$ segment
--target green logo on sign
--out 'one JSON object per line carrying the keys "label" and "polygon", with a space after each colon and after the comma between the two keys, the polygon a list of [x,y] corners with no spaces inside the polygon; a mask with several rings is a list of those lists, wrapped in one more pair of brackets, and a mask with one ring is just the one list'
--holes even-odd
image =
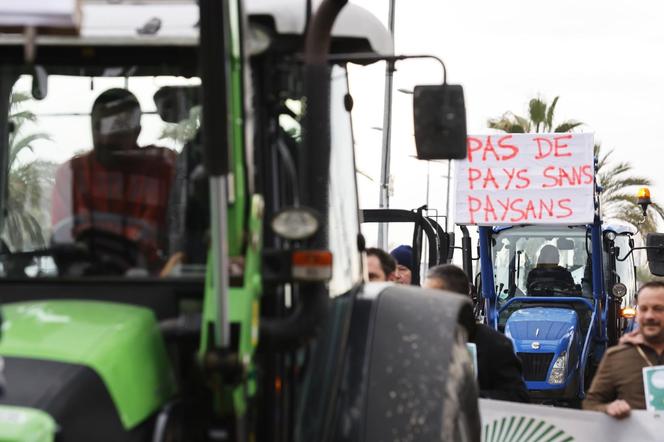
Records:
{"label": "green logo on sign", "polygon": [[513,416],[497,419],[490,423],[484,425],[482,442],[571,442],[575,439],[568,435],[563,431],[544,421],[523,416]]}

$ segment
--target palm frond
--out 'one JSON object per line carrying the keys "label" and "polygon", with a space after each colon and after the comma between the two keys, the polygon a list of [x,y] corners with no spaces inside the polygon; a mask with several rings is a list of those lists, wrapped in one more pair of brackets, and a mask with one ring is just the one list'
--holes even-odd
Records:
{"label": "palm frond", "polygon": [[40,132],[38,133],[33,133],[17,140],[13,139],[13,143],[10,145],[10,149],[8,161],[9,169],[11,169],[15,163],[16,159],[21,152],[26,149],[32,151],[32,143],[38,140],[52,140],[49,134],[44,133]]}
{"label": "palm frond", "polygon": [[651,180],[647,178],[643,177],[628,177],[623,179],[617,179],[610,181],[607,185],[603,186],[603,194],[610,194],[622,189],[630,187],[643,186],[651,186],[652,184]]}
{"label": "palm frond", "polygon": [[601,145],[599,144],[595,144],[594,147],[594,155],[598,160],[598,169],[604,169],[608,163],[610,155],[613,153],[613,149],[610,150],[603,155],[602,154]]}
{"label": "palm frond", "polygon": [[559,96],[556,96],[549,107],[547,112],[546,119],[546,124],[545,129],[548,133],[552,130],[553,124],[553,118],[555,110],[555,108],[559,99]]}
{"label": "palm frond", "polygon": [[49,208],[44,206],[43,196],[45,191],[53,186],[56,164],[43,160],[19,161],[20,153],[26,150],[32,150],[33,143],[39,140],[51,140],[50,136],[43,132],[26,133],[24,123],[37,121],[37,115],[31,111],[22,107],[33,98],[26,92],[13,92],[10,98],[10,122],[14,124],[13,131],[9,134],[8,155],[9,167],[7,209],[2,237],[8,244],[12,250],[28,250],[46,246],[44,229],[49,223]]}
{"label": "palm frond", "polygon": [[531,131],[532,127],[531,122],[527,119],[523,117],[516,115],[514,115],[515,121],[516,119],[516,124],[522,128],[523,129],[523,133],[527,133]]}
{"label": "palm frond", "polygon": [[563,133],[568,132],[584,124],[581,122],[576,121],[572,120],[571,120],[564,122],[556,127],[554,130],[555,133]]}
{"label": "palm frond", "polygon": [[28,121],[33,122],[37,120],[37,116],[32,111],[20,111],[9,115],[9,121],[13,121],[15,125],[20,126],[23,122]]}
{"label": "palm frond", "polygon": [[10,108],[13,109],[17,107],[26,102],[31,101],[32,97],[30,93],[22,91],[16,91],[11,93],[10,100]]}
{"label": "palm frond", "polygon": [[494,129],[500,130],[509,133],[511,128],[513,124],[512,120],[509,115],[505,114],[501,117],[496,119],[489,119],[487,123],[488,127]]}
{"label": "palm frond", "polygon": [[539,98],[532,98],[529,103],[529,117],[538,132],[541,124],[546,122],[546,114],[547,104]]}

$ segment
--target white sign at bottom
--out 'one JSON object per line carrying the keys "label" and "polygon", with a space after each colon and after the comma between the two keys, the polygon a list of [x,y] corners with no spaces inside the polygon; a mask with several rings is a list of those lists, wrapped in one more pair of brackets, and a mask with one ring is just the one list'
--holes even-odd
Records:
{"label": "white sign at bottom", "polygon": [[480,399],[480,410],[482,421],[482,442],[533,441],[568,442],[603,441],[619,442],[624,441],[654,442],[661,441],[664,428],[664,413],[640,410],[633,411],[627,419],[618,420],[599,412],[500,401]]}

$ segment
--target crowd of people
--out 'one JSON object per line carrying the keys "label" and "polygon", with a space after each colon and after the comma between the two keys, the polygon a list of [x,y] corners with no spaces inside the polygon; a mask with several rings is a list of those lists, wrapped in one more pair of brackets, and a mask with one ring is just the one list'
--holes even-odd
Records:
{"label": "crowd of people", "polygon": [[[600,411],[620,420],[629,416],[631,410],[646,409],[646,401],[642,370],[646,367],[664,365],[664,282],[652,281],[642,285],[637,294],[637,329],[623,336],[619,344],[606,350],[582,405],[582,409]],[[515,352],[510,339],[487,325],[477,323],[474,329],[469,331],[469,342],[475,343],[477,351],[477,369],[480,397],[517,402],[529,402],[528,392],[523,379],[521,363]],[[413,268],[413,252],[411,246],[401,245],[389,253],[378,248],[366,249],[369,280],[373,282],[389,282],[419,285],[419,281],[412,280]],[[470,297],[472,288],[468,277],[462,269],[452,264],[444,264],[429,268],[422,286],[442,296],[461,295]]]}

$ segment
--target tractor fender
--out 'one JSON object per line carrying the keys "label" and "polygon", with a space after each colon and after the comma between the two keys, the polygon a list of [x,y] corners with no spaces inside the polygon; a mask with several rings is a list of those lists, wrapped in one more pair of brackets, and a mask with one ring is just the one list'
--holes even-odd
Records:
{"label": "tractor fender", "polygon": [[461,440],[480,441],[480,424],[477,387],[469,354],[465,345],[468,331],[473,326],[472,305],[467,297],[410,286],[372,283],[356,292],[333,300],[330,315],[316,346],[298,418],[297,440],[321,440],[364,441],[413,439],[420,440],[455,441]]}

